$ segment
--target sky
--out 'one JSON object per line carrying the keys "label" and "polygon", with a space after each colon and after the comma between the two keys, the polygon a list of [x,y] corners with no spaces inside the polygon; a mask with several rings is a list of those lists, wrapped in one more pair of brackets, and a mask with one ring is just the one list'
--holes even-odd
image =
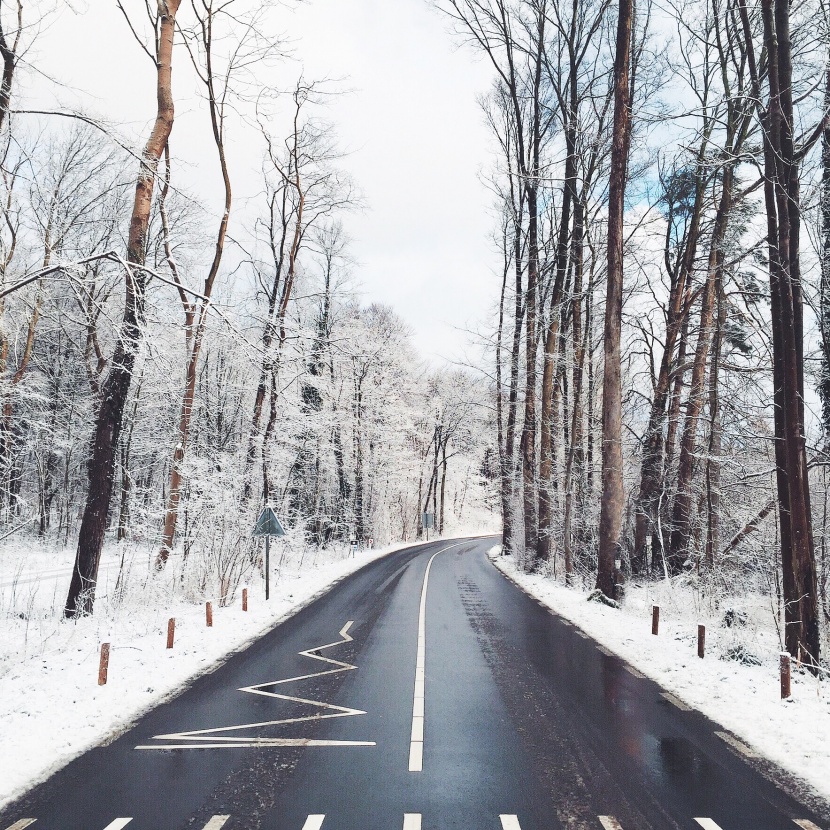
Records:
{"label": "sky", "polygon": [[[274,18],[290,43],[291,56],[276,66],[269,79],[287,90],[298,76],[333,79],[348,93],[333,98],[326,112],[349,154],[341,161],[365,196],[366,210],[343,219],[358,265],[354,272],[365,302],[389,303],[412,327],[417,348],[432,360],[459,358],[467,349],[467,327],[476,328],[491,310],[498,293],[497,258],[489,238],[494,224],[490,197],[479,176],[489,163],[489,140],[476,99],[491,85],[489,67],[467,48],[460,48],[446,18],[427,0],[312,0],[274,11]],[[115,123],[120,134],[139,147],[147,133],[155,108],[153,66],[135,43],[113,0],[74,0],[59,4],[27,57],[40,73],[29,72],[22,94],[29,105],[78,110]],[[180,52],[174,65],[174,93],[178,113],[170,145],[187,185],[217,213],[221,204],[214,150],[206,135],[206,111],[199,99],[197,83]],[[231,172],[238,218],[260,189],[261,138],[252,130],[240,124],[232,126]],[[125,0],[137,21],[144,0]],[[187,22],[188,6],[183,1],[179,19]]]}

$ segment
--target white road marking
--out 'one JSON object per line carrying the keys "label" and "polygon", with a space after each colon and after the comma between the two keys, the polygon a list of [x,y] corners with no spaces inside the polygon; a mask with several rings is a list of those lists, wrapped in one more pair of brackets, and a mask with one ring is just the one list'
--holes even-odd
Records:
{"label": "white road marking", "polygon": [[747,758],[757,758],[758,756],[756,752],[746,745],[731,735],[725,732],[716,731],[715,734],[729,745]]}
{"label": "white road marking", "polygon": [[794,823],[799,826],[805,830],[822,830],[818,826],[811,821],[806,819],[793,819]]}
{"label": "white road marking", "polygon": [[625,669],[633,676],[639,679],[645,679],[646,677],[645,675],[630,665],[626,664]]}
{"label": "white road marking", "polygon": [[326,814],[313,814],[308,816],[303,826],[302,830],[320,830]]}
{"label": "white road marking", "polygon": [[589,638],[587,634],[580,630],[577,630],[577,634],[584,639],[588,639]]}
{"label": "white road marking", "polygon": [[134,748],[142,750],[194,749],[284,747],[375,746],[375,742],[365,741],[331,741],[300,738],[271,738],[254,735],[226,736],[222,733],[238,732],[275,726],[366,714],[365,711],[314,700],[280,694],[265,689],[277,686],[357,669],[357,666],[322,656],[319,652],[354,640],[348,633],[354,621],[348,621],[340,631],[341,640],[318,646],[299,652],[300,656],[330,664],[337,668],[241,688],[239,691],[317,707],[322,711],[307,716],[153,736],[153,740],[179,742],[174,744],[142,745]]}
{"label": "white road marking", "polygon": [[597,649],[603,654],[610,657],[614,656],[613,652],[601,645],[597,645]]}
{"label": "white road marking", "polygon": [[128,824],[132,821],[132,817],[126,817],[124,818],[118,818],[113,821],[104,828],[104,830],[122,830]]}
{"label": "white road marking", "polygon": [[220,830],[228,820],[231,817],[228,815],[214,815],[208,822],[202,830]]}
{"label": "white road marking", "polygon": [[404,815],[403,830],[421,830],[421,814],[416,814],[408,813]]}
{"label": "white road marking", "polygon": [[504,814],[499,816],[503,830],[521,830],[517,815]]}
{"label": "white road marking", "polygon": [[[409,759],[409,772],[421,772],[423,768],[424,716],[425,682],[426,628],[426,605],[429,577],[433,561],[439,554],[449,549],[466,543],[467,540],[445,547],[433,554],[428,561],[424,576],[419,609],[418,634],[416,657],[416,667],[413,700],[413,715]],[[420,828],[420,815],[418,815],[418,828]],[[407,830],[406,819],[403,827]]]}
{"label": "white road marking", "polygon": [[668,692],[662,692],[661,695],[664,699],[673,704],[674,706],[683,711],[691,711],[691,707],[687,705],[681,700],[672,694]]}
{"label": "white road marking", "polygon": [[622,830],[622,825],[618,822],[616,818],[609,816],[597,816],[600,822],[605,830]]}
{"label": "white road marking", "polygon": [[718,824],[710,818],[697,818],[697,817],[693,819],[705,830],[721,830]]}
{"label": "white road marking", "polygon": [[37,820],[33,818],[24,818],[17,821],[6,830],[23,830],[27,827],[34,823]]}

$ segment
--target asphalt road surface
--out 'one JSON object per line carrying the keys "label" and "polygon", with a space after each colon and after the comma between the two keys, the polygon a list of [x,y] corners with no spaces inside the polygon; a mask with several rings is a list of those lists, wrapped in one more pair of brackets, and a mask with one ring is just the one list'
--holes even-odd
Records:
{"label": "asphalt road surface", "polygon": [[701,715],[685,707],[523,593],[494,567],[485,554],[495,541],[491,538],[431,543],[396,553],[369,565],[166,704],[160,706],[111,743],[88,752],[0,814],[0,830],[140,830],[544,830],[672,830],[830,830],[823,807],[800,804],[783,776]]}

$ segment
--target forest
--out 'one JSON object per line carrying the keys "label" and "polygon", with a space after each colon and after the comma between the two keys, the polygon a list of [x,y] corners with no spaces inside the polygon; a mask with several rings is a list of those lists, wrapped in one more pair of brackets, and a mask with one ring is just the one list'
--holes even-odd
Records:
{"label": "forest", "polygon": [[[718,601],[752,593],[770,599],[782,646],[816,675],[825,673],[830,622],[827,557],[830,412],[830,13],[821,0],[662,0],[435,0],[431,5],[455,46],[487,66],[493,83],[478,99],[489,137],[489,163],[480,171],[492,204],[491,271],[480,275],[492,297],[492,310],[471,335],[476,358],[437,365],[419,356],[403,316],[358,291],[360,265],[350,253],[349,219],[366,205],[326,108],[334,86],[285,68],[291,9],[262,0],[115,0],[129,41],[153,73],[142,94],[157,105],[139,146],[114,125],[79,110],[44,111],[26,99],[40,30],[51,21],[43,3],[0,1],[0,398],[0,542],[72,548],[72,584],[59,612],[70,619],[92,614],[103,550],[142,550],[150,580],[177,578],[182,591],[230,597],[258,559],[250,531],[262,505],[274,505],[296,543],[314,549],[424,539],[426,513],[440,535],[501,524],[504,550],[523,568],[620,604],[630,585],[663,581]],[[208,205],[187,190],[188,159],[175,154],[179,72],[198,88],[202,144],[210,147],[216,204]],[[261,184],[256,200],[238,200],[228,147],[243,132],[257,141]]]}

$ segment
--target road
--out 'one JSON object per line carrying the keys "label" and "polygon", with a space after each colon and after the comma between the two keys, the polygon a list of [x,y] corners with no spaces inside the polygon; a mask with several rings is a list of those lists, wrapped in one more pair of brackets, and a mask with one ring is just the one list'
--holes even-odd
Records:
{"label": "road", "polygon": [[112,742],[83,755],[0,814],[0,830],[122,830],[451,830],[553,830],[560,828],[603,830],[796,830],[830,830],[830,824],[771,781],[776,772],[728,743],[714,723],[666,698],[659,688],[520,591],[486,558],[492,538],[431,543],[401,551],[365,567],[166,704],[161,705]]}

